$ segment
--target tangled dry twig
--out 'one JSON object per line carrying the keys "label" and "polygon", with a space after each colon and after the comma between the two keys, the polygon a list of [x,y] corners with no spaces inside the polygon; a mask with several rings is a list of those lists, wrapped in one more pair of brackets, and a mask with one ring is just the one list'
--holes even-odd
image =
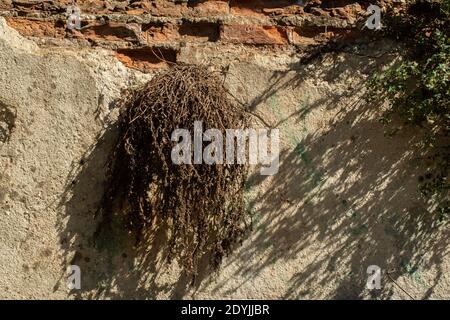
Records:
{"label": "tangled dry twig", "polygon": [[105,223],[111,220],[115,210],[124,206],[129,227],[141,234],[146,232],[155,221],[162,218],[167,222],[170,251],[168,260],[176,259],[187,272],[195,274],[200,258],[210,255],[214,267],[218,267],[221,261],[241,239],[246,228],[244,198],[243,194],[247,170],[247,166],[225,164],[175,165],[171,159],[171,151],[174,144],[171,140],[171,134],[175,129],[184,128],[193,132],[194,121],[203,121],[204,130],[216,127],[224,134],[226,129],[244,127],[248,120],[244,110],[233,105],[229,100],[226,92],[217,76],[209,72],[206,68],[194,66],[175,66],[168,71],[154,78],[141,88],[130,90],[121,105],[121,114],[118,121],[119,135],[116,146],[111,155],[108,167],[108,181],[102,204],[102,213]]}

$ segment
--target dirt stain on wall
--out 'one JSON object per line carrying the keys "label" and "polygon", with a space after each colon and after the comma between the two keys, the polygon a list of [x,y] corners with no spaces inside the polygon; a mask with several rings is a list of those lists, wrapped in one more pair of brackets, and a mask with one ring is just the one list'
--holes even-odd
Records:
{"label": "dirt stain on wall", "polygon": [[0,101],[0,142],[3,143],[9,141],[10,137],[15,126],[15,120],[17,115],[16,110],[12,107],[11,107]]}

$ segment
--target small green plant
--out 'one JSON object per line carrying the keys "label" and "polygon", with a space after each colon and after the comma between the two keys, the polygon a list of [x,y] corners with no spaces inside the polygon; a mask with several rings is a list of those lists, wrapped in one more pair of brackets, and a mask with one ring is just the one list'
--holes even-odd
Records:
{"label": "small green plant", "polygon": [[[387,125],[391,123],[393,114],[398,115],[408,124],[421,127],[425,134],[419,146],[424,152],[431,154],[435,162],[434,170],[436,178],[431,181],[421,181],[420,191],[422,195],[428,198],[439,198],[442,205],[437,209],[441,212],[449,212],[449,206],[448,195],[450,186],[448,181],[450,150],[449,142],[450,124],[450,0],[409,1],[402,10],[394,9],[389,10],[384,21],[386,35],[399,41],[405,45],[404,55],[401,60],[387,70],[372,77],[369,84],[372,89],[371,96],[386,97],[390,104],[390,108],[380,120],[383,124]],[[386,130],[395,133],[399,128]]]}

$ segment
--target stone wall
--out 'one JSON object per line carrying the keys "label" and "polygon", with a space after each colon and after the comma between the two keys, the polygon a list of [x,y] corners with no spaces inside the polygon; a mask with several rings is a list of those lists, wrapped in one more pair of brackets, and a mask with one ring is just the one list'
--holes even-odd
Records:
{"label": "stone wall", "polygon": [[121,61],[127,65],[145,71],[154,68],[167,66],[167,63],[183,60],[179,53],[187,46],[199,48],[227,46],[232,48],[246,46],[259,51],[270,48],[298,50],[332,40],[341,41],[359,36],[369,1],[338,0],[334,1],[310,0],[304,6],[302,1],[287,0],[191,1],[162,0],[148,1],[115,1],[81,0],[75,1],[82,11],[82,30],[72,31],[66,29],[66,8],[73,1],[0,0],[0,14],[6,17],[8,24],[26,37],[38,39],[41,44],[54,45],[99,46],[114,50]]}

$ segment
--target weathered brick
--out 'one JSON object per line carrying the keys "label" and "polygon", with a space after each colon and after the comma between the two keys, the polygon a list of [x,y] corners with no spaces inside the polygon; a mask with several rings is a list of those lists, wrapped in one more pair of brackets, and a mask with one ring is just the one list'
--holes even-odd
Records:
{"label": "weathered brick", "polygon": [[143,36],[146,42],[150,44],[157,43],[175,41],[180,37],[178,30],[178,26],[168,23],[154,23],[150,24],[144,24],[142,27]]}
{"label": "weathered brick", "polygon": [[129,49],[121,49],[116,52],[116,56],[122,63],[131,68],[135,68],[144,72],[149,72],[156,68],[163,68],[167,67],[172,63],[176,63],[177,53],[175,50],[169,49],[157,48],[147,47],[149,48]]}
{"label": "weathered brick", "polygon": [[229,14],[230,8],[228,2],[229,1],[207,1],[205,2],[201,2],[193,6],[193,12],[192,14],[196,16],[206,17],[211,16],[221,16]]}
{"label": "weathered brick", "polygon": [[[105,14],[109,13],[112,11],[107,9],[107,1],[95,0],[80,0],[76,2],[77,5],[83,13],[88,13]],[[67,0],[68,4],[72,2]]]}
{"label": "weathered brick", "polygon": [[303,12],[303,8],[299,5],[294,3],[294,1],[290,0],[232,0],[230,4],[231,10],[231,14],[239,16],[244,16],[263,17],[267,15],[282,15],[297,14]]}
{"label": "weathered brick", "polygon": [[184,22],[179,29],[179,33],[183,40],[191,41],[196,42],[204,42],[209,41],[214,42],[219,39],[220,32],[220,28],[218,24],[214,23],[202,22],[196,23],[188,22]]}
{"label": "weathered brick", "polygon": [[83,28],[82,33],[85,37],[91,40],[95,40],[120,41],[135,42],[139,42],[140,25],[132,24],[118,23],[110,22],[106,24],[102,24],[87,26]]}
{"label": "weathered brick", "polygon": [[222,25],[220,29],[220,40],[228,43],[264,45],[276,44],[278,45],[287,44],[288,42],[286,32],[282,28],[275,26],[244,25]]}
{"label": "weathered brick", "polygon": [[149,44],[179,41],[198,42],[205,42],[209,41],[213,42],[219,40],[219,25],[215,23],[201,22],[193,22],[185,21],[180,24],[163,23],[145,24],[142,29],[143,33],[143,37]]}
{"label": "weathered brick", "polygon": [[335,8],[331,9],[333,16],[337,16],[344,19],[349,20],[355,19],[357,14],[361,14],[365,13],[361,6],[357,3],[353,4],[342,7]]}
{"label": "weathered brick", "polygon": [[13,27],[15,29],[21,34],[25,36],[36,37],[45,37],[62,38],[66,36],[65,26],[56,22],[48,21],[32,20],[21,18],[7,17],[6,20],[9,26]]}
{"label": "weathered brick", "polygon": [[155,16],[178,17],[182,17],[188,14],[189,10],[186,3],[177,4],[173,2],[167,1],[150,1],[148,7],[150,13]]}
{"label": "weathered brick", "polygon": [[286,30],[287,35],[289,40],[289,43],[295,45],[312,45],[317,44],[317,40],[315,38],[318,34],[316,31],[313,35],[313,33],[305,33],[300,30],[302,29],[292,27],[288,27]]}
{"label": "weathered brick", "polygon": [[12,0],[0,0],[0,9],[3,10],[8,10],[12,9],[13,5],[12,4]]}

